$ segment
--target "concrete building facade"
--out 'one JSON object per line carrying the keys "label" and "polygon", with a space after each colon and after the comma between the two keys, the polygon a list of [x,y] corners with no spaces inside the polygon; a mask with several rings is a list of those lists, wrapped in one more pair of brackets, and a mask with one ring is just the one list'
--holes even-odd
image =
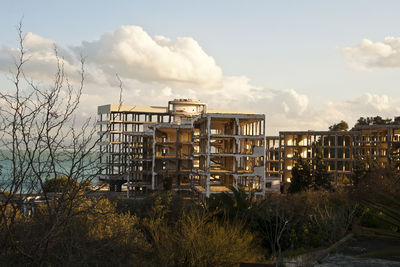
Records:
{"label": "concrete building facade", "polygon": [[230,192],[230,187],[241,188],[256,195],[265,196],[265,115],[241,111],[208,110],[206,104],[199,101],[187,99],[178,99],[169,102],[167,107],[132,106],[120,105],[107,105],[98,107],[100,143],[100,166],[101,170],[100,179],[110,184],[110,191],[120,191],[122,184],[127,184],[128,193],[136,194],[153,190],[167,189],[195,193],[201,198],[208,197],[213,193]]}
{"label": "concrete building facade", "polygon": [[242,188],[257,195],[265,195],[265,168],[264,164],[265,152],[265,119],[264,115],[258,114],[240,114],[232,115],[207,113],[209,114],[203,114],[194,119],[193,124],[195,134],[193,137],[194,150],[193,183],[194,190],[201,195],[208,197],[212,194],[230,191],[229,187]]}
{"label": "concrete building facade", "polygon": [[286,183],[290,182],[291,177],[291,171],[299,156],[305,159],[314,160],[318,148],[322,154],[323,160],[328,164],[328,170],[334,177],[335,184],[345,184],[350,182],[349,177],[353,171],[355,161],[359,159],[371,159],[383,165],[391,161],[395,161],[399,160],[400,144],[400,125],[365,125],[356,127],[349,131],[290,131],[280,132],[278,136],[266,136],[266,176],[280,177],[282,182]]}

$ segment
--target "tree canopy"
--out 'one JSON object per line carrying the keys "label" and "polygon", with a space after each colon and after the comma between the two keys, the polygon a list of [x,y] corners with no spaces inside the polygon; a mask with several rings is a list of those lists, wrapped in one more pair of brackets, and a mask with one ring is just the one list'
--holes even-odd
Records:
{"label": "tree canopy", "polygon": [[322,152],[320,148],[318,146],[316,153],[314,162],[313,177],[314,177],[313,182],[313,186],[314,190],[324,189],[329,190],[333,189],[332,188],[332,184],[331,183],[333,180],[332,174],[328,172],[328,166],[323,160]]}
{"label": "tree canopy", "polygon": [[313,182],[312,171],[312,164],[309,160],[305,159],[304,159],[300,156],[295,164],[292,169],[292,174],[291,183],[289,189],[288,188],[289,193],[295,193],[309,190]]}
{"label": "tree canopy", "polygon": [[329,127],[329,130],[332,131],[347,131],[349,127],[347,122],[346,122],[342,120],[338,123],[334,124]]}
{"label": "tree canopy", "polygon": [[46,179],[43,186],[43,191],[48,192],[64,192],[68,191],[72,189],[81,188],[82,190],[87,191],[91,185],[90,181],[86,181],[78,182],[76,178],[71,178],[64,176],[60,176],[54,178]]}
{"label": "tree canopy", "polygon": [[[382,118],[380,115],[373,117],[360,117],[357,121],[354,127],[368,125],[400,125],[400,117],[395,117],[394,119],[388,118]],[[349,128],[347,121],[342,120],[338,123],[334,123],[333,125],[329,126],[329,130],[332,131],[347,131]]]}
{"label": "tree canopy", "polygon": [[333,189],[331,183],[333,179],[332,175],[328,171],[328,166],[323,160],[321,149],[317,147],[316,150],[315,157],[313,161],[299,157],[297,161],[292,170],[292,174],[291,183],[289,189],[288,188],[289,193],[294,193],[306,191],[311,190],[309,189],[318,190],[322,189],[329,190]]}
{"label": "tree canopy", "polygon": [[384,119],[380,116],[376,116],[374,117],[360,117],[355,125],[356,128],[356,126],[369,125],[387,125],[396,124],[400,123],[400,119],[399,118],[395,118],[394,122],[393,120],[389,118]]}

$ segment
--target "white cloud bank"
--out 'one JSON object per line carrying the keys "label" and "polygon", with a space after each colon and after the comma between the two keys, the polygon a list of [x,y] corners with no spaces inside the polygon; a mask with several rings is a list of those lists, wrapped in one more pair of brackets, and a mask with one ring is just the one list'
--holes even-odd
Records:
{"label": "white cloud bank", "polygon": [[[56,46],[54,41],[42,37],[30,32],[25,35],[24,42],[24,49],[26,53],[25,58],[30,60],[24,65],[24,70],[33,78],[47,82],[52,81],[57,70],[57,60],[55,53]],[[70,78],[78,78],[76,75],[78,74],[79,66],[78,62],[72,54],[68,50],[58,46],[57,51],[60,61],[63,65],[65,71]],[[19,56],[19,48],[10,48],[2,47],[0,50],[0,71],[8,72],[13,70],[15,62],[16,62]]]}
{"label": "white cloud bank", "polygon": [[353,46],[342,48],[342,51],[345,56],[351,60],[350,66],[358,70],[364,70],[369,71],[372,67],[381,68],[400,68],[400,37],[385,37],[383,42],[374,42],[368,39],[363,39],[360,44]]}
{"label": "white cloud bank", "polygon": [[[207,103],[212,109],[249,110],[266,114],[267,122],[267,135],[277,134],[279,130],[324,130],[330,125],[343,119],[352,124],[361,116],[373,116],[378,115],[390,117],[400,113],[400,99],[392,99],[386,95],[377,95],[366,93],[358,98],[340,102],[322,101],[322,103],[311,103],[310,97],[293,89],[275,89],[253,85],[247,76],[224,76],[221,69],[216,63],[213,57],[207,54],[194,38],[184,37],[172,40],[162,36],[151,36],[138,26],[123,26],[113,32],[104,34],[94,41],[85,41],[80,45],[67,48],[58,46],[59,55],[63,58],[64,67],[68,76],[72,77],[72,81],[79,81],[79,59],[82,54],[86,59],[86,87],[81,100],[81,110],[78,115],[83,119],[89,116],[96,116],[96,106],[111,103],[117,103],[119,91],[115,77],[115,72],[122,78],[124,85],[124,104],[166,105],[168,100],[175,98],[195,98]],[[28,32],[25,43],[30,59],[26,66],[26,74],[46,84],[51,82],[54,77],[56,62],[54,55],[54,41],[42,37]],[[398,56],[400,48],[398,39],[393,38],[381,43],[374,43],[366,39],[360,45],[343,49],[347,56],[365,59],[366,68],[381,64],[385,58],[397,63],[390,66],[400,66]],[[2,47],[0,51],[0,71],[6,72],[13,67],[12,55],[17,56],[17,49]]]}
{"label": "white cloud bank", "polygon": [[207,55],[197,42],[193,38],[187,37],[178,38],[174,41],[163,36],[156,36],[152,37],[140,27],[136,26],[122,26],[114,32],[104,34],[97,40],[90,42],[83,42],[81,46],[73,47],[76,54],[84,54],[87,58],[87,63],[92,64],[109,74],[113,75],[117,72],[122,78],[135,79],[144,82],[157,82],[174,86],[192,86],[194,85],[209,88],[219,86],[222,78],[222,71],[217,65],[213,57]]}

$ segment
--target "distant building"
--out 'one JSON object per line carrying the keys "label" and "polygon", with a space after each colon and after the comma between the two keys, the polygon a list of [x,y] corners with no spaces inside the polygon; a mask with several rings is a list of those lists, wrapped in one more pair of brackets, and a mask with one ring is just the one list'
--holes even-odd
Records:
{"label": "distant building", "polygon": [[251,112],[211,110],[207,109],[207,105],[196,100],[186,99],[177,99],[169,102],[167,107],[108,105],[98,107],[100,143],[100,154],[101,180],[110,183],[110,191],[121,191],[122,184],[127,183],[128,191],[134,194],[151,190],[157,190],[170,189],[195,193],[201,198],[208,197],[212,194],[231,191],[231,187],[242,188],[259,196],[264,196],[266,191],[265,172],[265,116],[261,114],[255,114]]}
{"label": "distant building", "polygon": [[266,176],[280,177],[283,183],[290,182],[291,177],[291,171],[299,156],[305,159],[314,160],[316,153],[316,148],[320,149],[324,160],[328,166],[328,171],[333,174],[335,183],[338,184],[345,184],[349,182],[349,177],[353,171],[354,164],[357,159],[371,159],[376,161],[382,165],[391,161],[395,161],[399,160],[400,144],[400,125],[367,125],[363,126],[358,126],[349,131],[290,131],[280,132],[278,136],[266,136]]}

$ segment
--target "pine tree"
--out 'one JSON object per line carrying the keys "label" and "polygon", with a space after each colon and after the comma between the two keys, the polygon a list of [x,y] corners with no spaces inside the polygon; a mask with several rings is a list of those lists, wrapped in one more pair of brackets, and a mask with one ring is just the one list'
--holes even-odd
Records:
{"label": "pine tree", "polygon": [[309,161],[311,160],[301,158],[301,155],[298,159],[292,170],[292,174],[291,183],[288,189],[289,193],[294,193],[306,191],[311,190],[309,189],[318,190],[323,189],[328,190],[332,190],[332,184],[333,178],[332,174],[328,172],[328,166],[324,161],[320,147],[317,146],[314,161]]}
{"label": "pine tree", "polygon": [[375,161],[371,159],[363,159],[362,157],[358,156],[353,164],[353,172],[350,178],[351,178],[352,181],[354,185],[357,185],[360,181],[364,179],[373,171],[379,169],[379,164]]}
{"label": "pine tree", "polygon": [[295,193],[309,190],[313,183],[313,180],[312,165],[310,161],[302,158],[300,155],[297,161],[292,170],[292,174],[291,183],[288,189],[289,193]]}
{"label": "pine tree", "polygon": [[333,189],[332,188],[332,184],[333,178],[332,174],[328,172],[328,168],[327,164],[323,161],[322,152],[321,150],[318,146],[316,149],[315,161],[313,165],[313,186],[314,190],[324,189],[329,190]]}

